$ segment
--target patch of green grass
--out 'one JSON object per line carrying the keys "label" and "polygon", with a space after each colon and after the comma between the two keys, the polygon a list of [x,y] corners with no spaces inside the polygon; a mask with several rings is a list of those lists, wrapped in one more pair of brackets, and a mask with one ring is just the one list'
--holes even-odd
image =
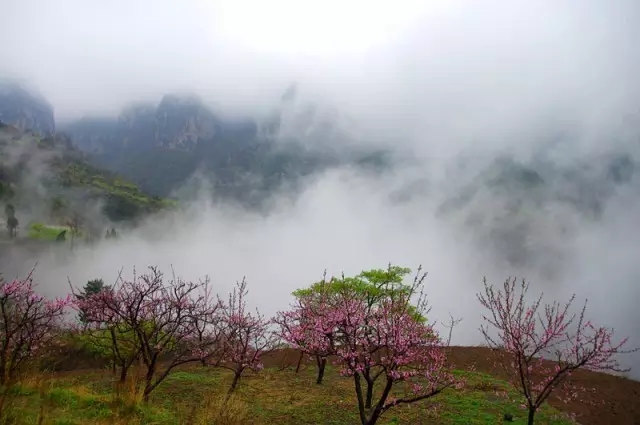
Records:
{"label": "patch of green grass", "polygon": [[[102,371],[55,379],[43,395],[23,389],[15,394],[17,417],[23,421],[15,424],[34,423],[43,402],[47,423],[68,424],[86,424],[129,423],[163,425],[189,424],[195,413],[207,408],[209,400],[223,398],[231,381],[230,371],[194,366],[173,372],[152,394],[149,405],[133,405],[116,401],[110,375]],[[315,369],[308,366],[298,374],[287,370],[266,369],[258,374],[249,374],[241,379],[235,397],[247,411],[246,419],[232,424],[272,425],[277,424],[304,424],[351,425],[359,422],[352,379],[340,376],[333,367],[328,368],[323,385],[315,385]],[[472,372],[457,372],[457,376],[465,378],[467,385],[461,390],[449,389],[430,399],[409,405],[399,405],[386,412],[378,423],[383,424],[492,425],[502,423],[505,412],[512,414],[516,425],[526,423],[526,411],[519,407],[519,400],[506,383],[484,374]],[[558,411],[547,405],[537,415],[537,424],[568,425],[573,423]],[[400,386],[394,390],[393,396],[399,397],[404,389]],[[377,387],[374,397],[380,393]]]}
{"label": "patch of green grass", "polygon": [[27,229],[28,233],[28,237],[31,239],[52,241],[56,240],[57,236],[64,230],[66,230],[69,235],[71,231],[69,227],[64,226],[60,226],[46,225],[42,223],[31,223]]}
{"label": "patch of green grass", "polygon": [[[52,225],[35,222],[27,226],[27,236],[29,239],[45,241],[55,241],[57,237],[63,230],[67,231],[65,238],[67,241],[71,236],[72,232],[71,228],[67,226]],[[81,230],[75,234],[75,238],[83,238],[86,234]]]}

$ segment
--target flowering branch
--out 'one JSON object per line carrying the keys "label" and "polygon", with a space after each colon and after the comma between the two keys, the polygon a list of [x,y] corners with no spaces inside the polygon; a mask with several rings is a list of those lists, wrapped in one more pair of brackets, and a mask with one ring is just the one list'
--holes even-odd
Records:
{"label": "flowering branch", "polygon": [[[508,278],[504,283],[502,290],[496,290],[484,280],[484,293],[478,295],[478,300],[489,313],[482,318],[488,323],[480,328],[489,346],[499,349],[503,368],[513,377],[512,382],[525,398],[529,425],[533,424],[535,413],[557,387],[562,387],[565,401],[577,398],[580,388],[571,385],[569,379],[574,371],[580,368],[596,371],[623,371],[616,358],[618,354],[634,351],[622,349],[628,339],[613,343],[613,329],[597,327],[585,319],[586,301],[579,315],[569,314],[575,295],[565,304],[555,303],[542,305],[542,295],[530,303],[525,302],[529,285],[524,280],[517,287],[515,279]],[[489,331],[489,326],[495,329],[498,335],[493,337]]]}

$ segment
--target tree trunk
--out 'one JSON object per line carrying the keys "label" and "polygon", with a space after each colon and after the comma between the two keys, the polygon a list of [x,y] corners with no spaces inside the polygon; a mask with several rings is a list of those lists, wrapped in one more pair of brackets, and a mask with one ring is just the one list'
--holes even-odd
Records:
{"label": "tree trunk", "polygon": [[320,384],[322,383],[325,370],[326,364],[327,359],[325,357],[321,358],[318,355],[316,359],[317,360],[318,372],[316,383],[316,384]]}
{"label": "tree trunk", "polygon": [[126,362],[123,362],[121,366],[120,374],[120,378],[119,379],[120,383],[124,384],[126,381],[127,376],[128,372],[128,368],[126,364]]}
{"label": "tree trunk", "polygon": [[146,405],[148,402],[150,394],[154,388],[152,381],[155,374],[156,364],[157,359],[154,357],[148,365],[147,368],[147,372],[145,378],[145,387],[143,397],[143,401]]}
{"label": "tree trunk", "polygon": [[227,395],[227,400],[235,390],[240,379],[243,369],[239,369],[234,372],[233,382],[232,380],[232,382]]}
{"label": "tree trunk", "polygon": [[145,385],[145,388],[143,396],[143,402],[144,404],[148,404],[151,391],[151,387]]}
{"label": "tree trunk", "polygon": [[301,365],[304,354],[303,350],[302,352],[301,350],[300,355],[297,364],[295,372],[297,374],[299,372]]}
{"label": "tree trunk", "polygon": [[0,360],[0,386],[3,386],[8,380],[7,372],[6,371],[4,357]]}
{"label": "tree trunk", "polygon": [[371,376],[371,370],[370,366],[365,366],[363,372],[363,376],[367,384],[365,404],[365,409],[371,409],[372,405],[374,381]]}
{"label": "tree trunk", "polygon": [[535,408],[530,407],[529,410],[528,415],[528,419],[527,424],[529,425],[533,425],[534,423],[534,416],[536,412]]}
{"label": "tree trunk", "polygon": [[366,424],[367,425],[375,425],[380,418],[383,412],[384,406],[388,397],[393,386],[393,379],[387,378],[384,390],[373,411]]}
{"label": "tree trunk", "polygon": [[361,381],[359,373],[355,372],[353,376],[354,378],[355,389],[358,403],[359,414],[361,425],[368,425],[368,421],[366,415],[361,385]]}
{"label": "tree trunk", "polygon": [[369,410],[372,406],[372,404],[374,385],[374,381],[370,380],[367,376],[366,380],[367,384],[366,397],[365,407]]}

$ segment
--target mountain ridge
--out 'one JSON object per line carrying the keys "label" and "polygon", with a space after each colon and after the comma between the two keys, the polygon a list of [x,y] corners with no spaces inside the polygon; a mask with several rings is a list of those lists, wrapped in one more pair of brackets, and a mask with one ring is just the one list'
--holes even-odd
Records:
{"label": "mountain ridge", "polygon": [[[149,192],[161,196],[169,196],[187,183],[197,173],[211,181],[215,196],[240,202],[249,207],[259,207],[272,193],[285,185],[289,188],[296,186],[300,179],[329,168],[347,164],[362,166],[385,167],[391,163],[390,153],[382,149],[351,146],[312,105],[303,107],[298,112],[284,111],[295,101],[288,95],[270,118],[260,121],[248,118],[222,119],[197,96],[191,95],[183,96],[167,94],[156,104],[133,104],[123,109],[120,115],[114,118],[86,118],[61,126],[62,130],[70,135],[78,147],[90,155],[95,163],[124,175]],[[287,133],[281,130],[287,126]]]}

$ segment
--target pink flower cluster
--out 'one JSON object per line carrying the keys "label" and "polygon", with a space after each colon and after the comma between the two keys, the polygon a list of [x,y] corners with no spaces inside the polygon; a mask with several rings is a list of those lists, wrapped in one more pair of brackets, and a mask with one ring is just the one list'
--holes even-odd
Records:
{"label": "pink flower cluster", "polygon": [[51,299],[47,299],[35,292],[32,279],[29,275],[27,279],[8,282],[0,281],[0,341],[2,345],[0,352],[0,385],[15,377],[22,364],[32,358],[55,339],[63,328],[66,307],[71,304],[71,297]]}
{"label": "pink flower cluster", "polygon": [[242,280],[233,290],[223,311],[223,320],[224,326],[221,333],[222,349],[222,362],[231,365],[231,369],[240,374],[246,368],[258,371],[263,369],[262,358],[264,354],[273,350],[276,346],[277,341],[276,336],[271,330],[271,320],[267,319],[258,312],[252,313],[247,310],[245,298],[247,294],[246,281]]}
{"label": "pink flower cluster", "polygon": [[[516,387],[520,390],[526,401],[526,405],[530,412],[530,424],[535,412],[557,387],[562,389],[560,398],[566,401],[575,400],[583,388],[573,385],[570,379],[574,371],[580,368],[603,371],[621,371],[616,356],[624,352],[623,347],[628,339],[613,343],[613,330],[602,327],[596,327],[589,321],[585,320],[586,302],[579,314],[571,314],[570,310],[575,297],[571,297],[565,305],[557,303],[542,305],[542,295],[531,302],[526,301],[528,285],[524,280],[521,285],[516,285],[516,279],[508,279],[504,282],[502,290],[496,290],[485,282],[485,292],[478,295],[479,302],[490,313],[482,318],[490,325],[482,327],[482,331],[489,345],[500,350],[502,366],[507,369]],[[496,334],[490,333],[490,326]]]}
{"label": "pink flower cluster", "polygon": [[[359,281],[349,288],[349,281],[343,278],[341,282],[332,286],[332,282],[299,295],[291,310],[279,313],[276,320],[280,327],[280,337],[293,347],[315,356],[335,356],[341,374],[355,379],[363,423],[374,423],[382,412],[397,404],[408,403],[430,397],[447,387],[461,384],[449,372],[446,362],[446,354],[441,340],[433,326],[420,319],[416,306],[411,303],[412,287],[403,291],[384,290],[379,287],[362,285]],[[409,396],[398,399],[388,398],[391,386],[405,380]],[[382,377],[388,388],[374,406],[371,398],[374,382]],[[366,396],[360,389],[362,378],[368,387]],[[366,413],[368,408],[373,408],[373,412]]]}
{"label": "pink flower cluster", "polygon": [[[162,274],[155,268],[150,268],[150,274],[135,275],[132,280],[120,279],[116,286],[87,297],[78,297],[74,306],[83,312],[86,322],[83,332],[119,329],[113,335],[113,351],[118,352],[118,345],[125,345],[117,338],[126,336],[128,345],[135,348],[126,352],[139,357],[148,369],[147,377],[151,377],[147,385],[148,392],[154,389],[167,375],[170,370],[181,364],[197,361],[242,371],[247,368],[258,370],[262,369],[261,356],[274,346],[275,340],[269,328],[270,322],[257,313],[253,314],[247,310],[244,298],[247,293],[244,279],[230,295],[227,304],[212,292],[209,280],[195,283],[174,278],[165,284]],[[158,371],[160,356],[170,360],[163,372]],[[156,381],[151,380],[158,372]]]}

